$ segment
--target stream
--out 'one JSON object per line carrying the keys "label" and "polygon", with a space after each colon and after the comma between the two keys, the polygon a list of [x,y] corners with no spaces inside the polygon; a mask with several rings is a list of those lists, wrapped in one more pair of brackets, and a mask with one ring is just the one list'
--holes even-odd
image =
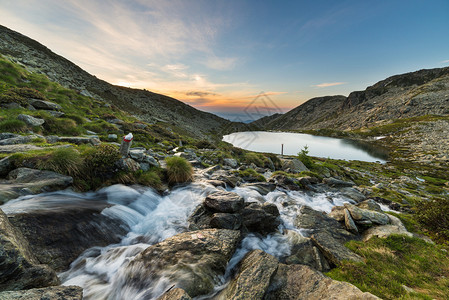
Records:
{"label": "stream", "polygon": [[[121,220],[129,226],[130,230],[120,243],[102,247],[94,247],[87,250],[72,263],[69,270],[58,274],[64,285],[77,285],[83,287],[85,299],[144,299],[150,294],[155,299],[166,291],[172,284],[167,280],[162,279],[140,289],[130,288],[124,284],[122,275],[128,263],[138,254],[150,246],[182,232],[188,231],[188,218],[194,210],[208,194],[221,189],[201,181],[173,189],[169,194],[162,196],[149,187],[114,185],[95,192],[81,194],[70,191],[63,191],[19,198],[11,201],[1,207],[5,213],[24,212],[31,210],[56,209],[60,206],[68,206],[75,201],[87,205],[96,201],[102,201],[112,205],[102,211],[102,214]],[[243,186],[227,190],[237,193],[248,202],[272,202],[278,207],[281,219],[280,232],[294,231],[307,236],[303,229],[294,227],[294,221],[301,206],[307,205],[316,210],[330,212],[333,206],[353,201],[335,193],[320,193],[311,195],[301,191],[289,191],[277,189],[263,196],[255,190]],[[230,278],[233,269],[248,251],[260,249],[278,258],[287,257],[290,253],[289,235],[278,233],[262,237],[251,233],[246,236],[229,262],[226,272],[211,294],[197,297],[194,299],[209,299],[226,285]],[[290,205],[284,205],[286,201]]]}

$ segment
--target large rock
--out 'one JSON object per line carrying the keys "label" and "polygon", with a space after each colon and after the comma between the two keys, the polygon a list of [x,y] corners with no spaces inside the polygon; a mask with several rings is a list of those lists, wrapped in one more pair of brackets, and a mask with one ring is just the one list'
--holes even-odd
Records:
{"label": "large rock", "polygon": [[286,176],[279,174],[274,176],[269,180],[269,181],[274,183],[281,188],[291,191],[301,190],[302,186],[302,185],[298,179],[291,177]]}
{"label": "large rock", "polygon": [[264,298],[267,300],[276,300],[321,299],[350,300],[380,299],[369,293],[360,291],[358,288],[346,282],[342,282],[334,280],[325,276],[321,273],[307,266],[301,265],[289,265],[279,264],[277,271],[273,277],[272,282]]}
{"label": "large rock", "polygon": [[38,138],[40,137],[36,135],[28,135],[26,136],[18,136],[10,138],[0,140],[0,145],[13,145],[30,143],[33,139]]}
{"label": "large rock", "polygon": [[[239,231],[220,229],[206,229],[206,230],[187,232],[176,235],[146,249],[128,264],[117,280],[116,290],[110,292],[119,297],[120,290],[125,286],[130,290],[144,286],[149,286],[157,284],[159,288],[174,286],[181,288],[193,297],[211,292],[215,285],[219,283],[219,276],[224,274],[228,262],[236,249],[241,237]],[[156,291],[149,290],[145,297],[150,298],[157,297]]]}
{"label": "large rock", "polygon": [[29,144],[12,144],[10,145],[0,145],[0,153],[15,153],[32,151],[37,150],[41,150],[44,148]]}
{"label": "large rock", "polygon": [[237,212],[243,208],[244,204],[244,199],[236,193],[224,191],[219,191],[208,195],[205,199],[204,204],[205,206],[215,212],[232,213]]}
{"label": "large rock", "polygon": [[309,169],[299,160],[295,158],[291,159],[281,159],[282,166],[282,170],[287,172],[290,173],[299,173],[305,171],[309,171]]}
{"label": "large rock", "polygon": [[276,205],[271,203],[267,203],[261,204],[254,202],[245,204],[245,208],[241,212],[243,224],[249,231],[264,234],[268,234],[277,231],[278,227],[280,224],[280,214],[278,209]]}
{"label": "large rock", "polygon": [[[41,265],[34,255],[32,250],[28,242],[19,230],[12,225],[8,220],[7,216],[0,209],[0,291],[9,290],[16,290],[27,289],[37,287],[43,287],[60,284],[55,272],[47,266]],[[5,299],[1,295],[0,299]]]}
{"label": "large rock", "polygon": [[413,237],[413,234],[407,231],[407,230],[400,220],[396,217],[391,215],[387,215],[390,221],[391,225],[387,225],[375,226],[368,229],[363,233],[363,238],[362,236],[363,241],[367,241],[373,237],[375,236],[381,238],[386,238],[393,234],[396,234],[405,235],[409,237]]}
{"label": "large rock", "polygon": [[332,187],[351,187],[355,185],[355,183],[351,181],[345,181],[331,177],[329,178],[324,178],[322,182]]}
{"label": "large rock", "polygon": [[32,116],[24,114],[19,114],[17,118],[17,119],[22,121],[26,123],[27,125],[32,126],[39,126],[45,123],[45,121],[44,119],[36,118]]}
{"label": "large rock", "polygon": [[14,167],[14,163],[13,162],[10,158],[11,157],[7,156],[2,159],[0,159],[0,177],[6,176]]}
{"label": "large rock", "polygon": [[28,290],[12,291],[0,292],[0,300],[79,300],[83,299],[83,288],[76,286],[52,286],[52,287],[30,289]]}
{"label": "large rock", "polygon": [[300,208],[300,213],[296,218],[295,223],[296,227],[300,228],[307,229],[311,235],[312,242],[324,255],[327,261],[333,266],[340,265],[342,261],[347,260],[357,261],[362,261],[362,258],[344,246],[345,243],[351,240],[358,240],[359,237],[347,231],[344,226],[336,220],[328,216],[324,213],[316,211],[306,205]]}
{"label": "large rock", "polygon": [[223,161],[224,165],[228,166],[232,168],[236,168],[238,165],[238,164],[237,160],[230,158],[224,158]]}
{"label": "large rock", "polygon": [[30,99],[29,104],[33,106],[33,107],[37,109],[48,110],[61,110],[62,108],[61,106],[55,103],[47,101],[36,99]]}
{"label": "large rock", "polygon": [[356,206],[346,203],[344,205],[351,215],[352,219],[354,220],[356,224],[365,225],[373,225],[371,224],[380,225],[385,225],[389,223],[389,219],[387,215],[383,213],[381,213],[371,210],[366,209],[362,209]]}
{"label": "large rock", "polygon": [[102,214],[103,209],[111,205],[99,198],[92,200],[87,200],[65,194],[51,194],[38,196],[15,203],[8,203],[4,208],[11,223],[22,232],[29,242],[33,253],[41,263],[47,264],[58,271],[66,270],[72,261],[76,259],[84,250],[96,246],[104,246],[119,242],[126,233],[128,228],[119,221]]}
{"label": "large rock", "polygon": [[73,182],[73,177],[63,175],[50,171],[45,171],[26,168],[19,168],[12,171],[8,174],[9,181],[0,183],[0,203],[8,202],[8,200],[16,198],[22,195],[41,193],[64,189],[70,186]]}
{"label": "large rock", "polygon": [[244,187],[245,187],[256,191],[262,195],[266,195],[271,192],[275,190],[276,186],[276,184],[269,182],[258,182],[256,183],[248,183],[241,186]]}
{"label": "large rock", "polygon": [[240,269],[238,273],[230,283],[220,294],[216,299],[221,300],[231,299],[236,300],[244,300],[248,299],[255,300],[263,298],[270,284],[271,279],[277,268],[279,263],[277,259],[269,254],[266,253],[261,250],[253,250],[244,257],[240,263]]}

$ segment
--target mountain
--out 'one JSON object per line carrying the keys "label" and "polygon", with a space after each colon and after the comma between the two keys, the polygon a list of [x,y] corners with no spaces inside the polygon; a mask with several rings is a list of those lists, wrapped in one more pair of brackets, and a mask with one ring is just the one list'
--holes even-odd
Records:
{"label": "mountain", "polygon": [[[222,131],[230,122],[213,114],[201,111],[173,98],[144,90],[121,87],[110,84],[90,74],[65,58],[54,53],[49,49],[38,42],[10,29],[0,25],[0,54],[12,61],[20,64],[30,71],[46,75],[49,79],[60,84],[65,87],[73,89],[86,96],[90,96],[104,101],[130,113],[142,120],[149,123],[162,122],[169,126],[179,127],[191,136],[203,138],[211,134]],[[232,125],[238,128],[238,123]]]}
{"label": "mountain", "polygon": [[374,126],[390,122],[396,119],[401,119],[427,115],[449,115],[449,67],[424,70],[393,76],[379,82],[363,91],[357,91],[350,93],[348,97],[342,96],[332,96],[313,98],[284,114],[276,117],[269,117],[262,120],[258,120],[257,124],[267,129],[280,130],[318,129],[327,128],[342,130],[351,130]]}

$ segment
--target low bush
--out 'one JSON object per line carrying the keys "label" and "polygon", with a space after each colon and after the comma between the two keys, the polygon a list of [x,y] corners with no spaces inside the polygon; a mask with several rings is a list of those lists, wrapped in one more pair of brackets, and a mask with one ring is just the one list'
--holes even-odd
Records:
{"label": "low bush", "polygon": [[23,121],[15,119],[7,119],[5,120],[0,122],[0,132],[14,132],[18,133],[22,132],[26,132],[28,128],[26,124]]}
{"label": "low bush", "polygon": [[85,156],[85,162],[84,164],[86,172],[94,176],[108,177],[108,173],[115,173],[115,163],[121,158],[119,151],[115,146],[108,144],[101,144],[101,145],[94,147],[87,152]]}
{"label": "low bush", "polygon": [[308,154],[309,152],[307,144],[298,154],[298,158],[307,168],[312,169],[314,168],[314,163],[312,159]]}
{"label": "low bush", "polygon": [[192,180],[193,172],[193,168],[191,164],[185,159],[180,157],[170,157],[166,158],[167,170],[168,182],[171,184],[182,183],[187,182]]}
{"label": "low bush", "polygon": [[67,175],[71,176],[75,176],[79,175],[82,168],[83,161],[79,152],[73,148],[59,148],[45,158],[37,162],[38,168],[43,169],[50,170],[58,173]]}
{"label": "low bush", "polygon": [[137,182],[142,185],[149,186],[154,188],[158,188],[160,187],[162,183],[161,178],[157,171],[150,170],[150,171],[138,173],[137,176]]}
{"label": "low bush", "polygon": [[415,218],[424,228],[428,230],[431,236],[439,241],[448,243],[449,237],[449,198],[440,199],[429,201],[423,200],[419,201],[416,205],[416,213]]}
{"label": "low bush", "polygon": [[57,118],[51,117],[46,119],[45,120],[45,124],[44,122],[43,127],[45,130],[46,134],[67,135],[76,136],[80,135],[84,132],[83,128],[77,126],[77,124],[74,120],[67,118]]}

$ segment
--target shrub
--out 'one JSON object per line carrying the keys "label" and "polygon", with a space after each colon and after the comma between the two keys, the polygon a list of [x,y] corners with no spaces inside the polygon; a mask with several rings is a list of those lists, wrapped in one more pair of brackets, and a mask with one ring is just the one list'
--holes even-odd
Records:
{"label": "shrub", "polygon": [[314,167],[314,163],[312,159],[308,154],[309,152],[307,144],[298,154],[298,158],[307,168],[311,169]]}
{"label": "shrub", "polygon": [[137,176],[137,180],[139,184],[148,186],[156,188],[160,187],[162,182],[161,183],[161,179],[159,175],[156,171],[146,171],[148,172],[143,172],[138,174]]}
{"label": "shrub", "polygon": [[72,176],[75,176],[79,174],[81,169],[82,164],[82,160],[81,156],[78,151],[73,148],[58,148],[46,159],[39,160],[37,164],[38,168],[50,170],[55,172]]}
{"label": "shrub", "polygon": [[423,225],[426,229],[430,231],[431,235],[441,241],[445,241],[449,240],[449,199],[445,198],[445,199],[434,200],[430,201],[422,200],[417,203],[416,210],[416,215],[415,217],[419,223]]}
{"label": "shrub", "polygon": [[243,160],[245,163],[249,164],[254,163],[256,166],[260,167],[264,167],[265,163],[265,161],[264,163],[265,158],[263,155],[251,152],[247,152],[249,153],[245,153]]}
{"label": "shrub", "polygon": [[109,172],[114,172],[115,166],[116,161],[120,159],[120,155],[119,151],[115,146],[108,144],[102,144],[93,148],[86,154],[85,161],[85,166],[86,170],[89,174],[96,175],[105,176]]}
{"label": "shrub", "polygon": [[25,132],[28,128],[26,124],[23,121],[15,119],[6,119],[8,120],[1,121],[0,124],[0,132]]}
{"label": "shrub", "polygon": [[170,184],[182,183],[187,182],[192,180],[193,168],[189,162],[185,159],[180,157],[170,157],[166,159],[168,180]]}

